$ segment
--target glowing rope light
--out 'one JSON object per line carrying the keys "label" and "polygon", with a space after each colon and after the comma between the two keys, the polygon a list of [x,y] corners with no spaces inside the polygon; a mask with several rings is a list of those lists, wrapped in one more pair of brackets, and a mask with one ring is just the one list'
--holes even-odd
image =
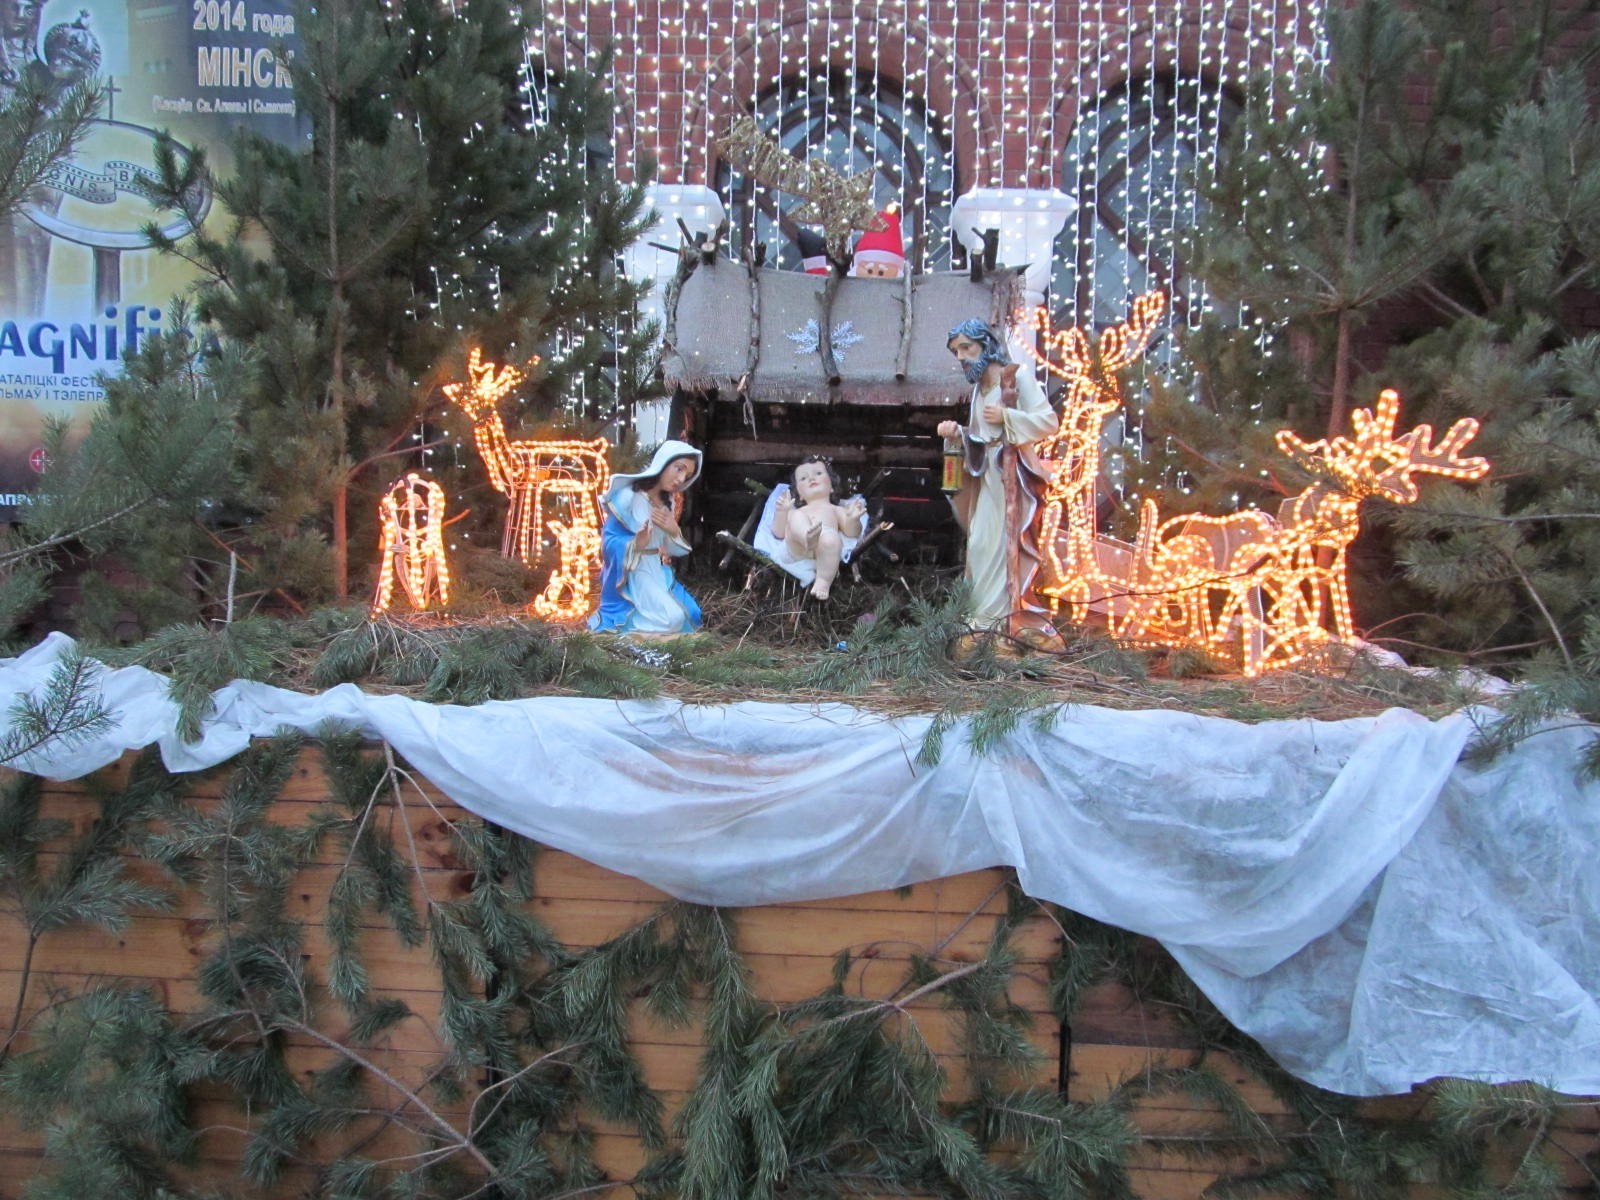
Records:
{"label": "glowing rope light", "polygon": [[599,559],[601,518],[598,499],[610,481],[606,441],[509,439],[497,403],[526,377],[518,367],[483,363],[480,350],[475,347],[469,353],[467,382],[445,384],[443,391],[472,420],[475,443],[494,487],[511,499],[503,534],[502,553],[534,568],[541,564],[546,539],[555,539],[559,556],[545,591],[531,605],[537,616],[553,620],[573,619],[587,615],[591,573]]}
{"label": "glowing rope light", "polygon": [[517,443],[532,485],[513,500],[513,513],[508,525],[508,538],[514,525],[517,543],[526,552],[531,546],[533,559],[523,558],[531,566],[537,565],[546,532],[557,542],[558,558],[544,591],[532,602],[532,611],[543,619],[556,621],[582,619],[590,610],[591,581],[600,559],[602,518],[598,500],[610,482],[606,439],[587,440],[535,441]]}
{"label": "glowing rope light", "polygon": [[1036,453],[1056,464],[1043,501],[1039,542],[1045,578],[1039,589],[1058,608],[1065,603],[1073,620],[1081,623],[1091,608],[1107,617],[1113,636],[1139,641],[1144,627],[1129,592],[1127,547],[1097,535],[1095,514],[1100,466],[1100,441],[1104,420],[1122,407],[1123,397],[1114,372],[1138,360],[1165,311],[1165,295],[1156,291],[1137,298],[1129,321],[1103,331],[1097,349],[1079,327],[1052,332],[1047,309],[1034,308],[1029,324],[1042,335],[1043,350],[1028,349],[1043,368],[1068,382],[1057,433],[1036,445]]}
{"label": "glowing rope light", "polygon": [[1069,382],[1058,433],[1037,448],[1056,462],[1044,506],[1040,542],[1047,578],[1037,591],[1081,623],[1092,609],[1103,616],[1113,637],[1134,643],[1200,647],[1214,653],[1238,638],[1246,676],[1294,665],[1331,640],[1349,641],[1355,637],[1346,577],[1346,550],[1360,532],[1359,505],[1370,496],[1405,505],[1419,498],[1415,475],[1430,474],[1457,480],[1479,479],[1490,469],[1487,459],[1461,455],[1480,427],[1475,418],[1460,418],[1435,445],[1429,424],[1395,436],[1400,397],[1392,390],[1382,391],[1375,409],[1354,412],[1352,434],[1308,443],[1287,429],[1275,435],[1281,451],[1320,478],[1283,505],[1278,518],[1255,510],[1225,516],[1187,515],[1161,521],[1153,500],[1143,502],[1138,533],[1132,545],[1099,535],[1094,528],[1101,424],[1124,403],[1115,372],[1139,358],[1166,306],[1160,292],[1137,298],[1129,321],[1102,333],[1096,353],[1082,330],[1050,331],[1048,314],[1037,309],[1030,323],[1043,334],[1042,366]]}
{"label": "glowing rope light", "polygon": [[397,580],[415,612],[448,606],[450,595],[450,579],[442,536],[446,498],[441,486],[413,472],[396,481],[379,501],[380,530],[379,579],[369,615],[375,617],[389,611]]}
{"label": "glowing rope light", "polygon": [[[1290,73],[1326,67],[1324,0],[1266,0],[1246,6],[1218,0],[1143,6],[1051,0],[985,0],[956,7],[922,0],[792,0],[682,0],[663,9],[633,0],[553,0],[530,40],[529,58],[555,74],[582,66],[591,48],[612,44],[611,91],[626,100],[613,106],[611,128],[619,179],[631,179],[635,159],[653,153],[664,180],[716,186],[710,139],[733,112],[753,112],[764,94],[816,73],[871,80],[875,95],[899,88],[908,111],[914,98],[944,140],[930,146],[911,137],[909,122],[901,123],[899,163],[884,172],[891,181],[899,170],[911,229],[937,231],[951,201],[912,187],[911,158],[940,160],[957,179],[951,196],[978,185],[1058,186],[1080,203],[1081,216],[1059,241],[1062,284],[1073,278],[1079,287],[1053,300],[1061,324],[1102,323],[1125,303],[1118,289],[1143,290],[1178,265],[1170,255],[1177,226],[1191,223],[1197,193],[1183,191],[1188,221],[1167,194],[1178,183],[1165,159],[1126,171],[1118,188],[1112,155],[1103,178],[1092,156],[1076,154],[1069,113],[1093,114],[1099,98],[1124,86],[1148,95],[1154,78],[1178,78],[1171,118],[1181,146],[1194,145],[1196,170],[1214,169],[1225,109],[1204,97],[1242,89],[1243,81],[1265,67],[1275,75],[1268,85],[1279,99]],[[1134,258],[1118,258],[1093,216],[1124,204]],[[557,358],[575,353],[605,322],[593,320],[560,330],[547,353]],[[894,139],[869,147],[872,130],[841,136],[868,158],[892,157]],[[1179,307],[1192,326],[1211,298],[1192,280]],[[434,289],[446,312],[457,306],[463,280],[453,272]],[[923,233],[907,245],[926,270],[940,246]],[[819,128],[798,154],[824,157],[830,132]],[[765,185],[752,184],[752,213],[773,198]],[[779,229],[770,227],[769,261],[785,248]],[[1259,344],[1269,352],[1274,330],[1257,324]],[[872,110],[871,129],[884,132],[884,113]],[[1315,162],[1307,161],[1314,185],[1322,185]],[[1138,445],[1134,421],[1128,448]]]}

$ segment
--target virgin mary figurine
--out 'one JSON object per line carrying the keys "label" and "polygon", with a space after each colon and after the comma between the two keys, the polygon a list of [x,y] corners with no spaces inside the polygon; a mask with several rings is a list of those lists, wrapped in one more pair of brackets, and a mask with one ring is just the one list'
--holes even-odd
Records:
{"label": "virgin mary figurine", "polygon": [[659,445],[646,469],[635,474],[614,474],[601,504],[606,516],[602,531],[602,588],[599,608],[588,620],[590,630],[669,635],[693,632],[703,620],[698,603],[675,577],[672,562],[691,551],[680,530],[675,501],[701,472],[702,452],[685,442],[670,440]]}

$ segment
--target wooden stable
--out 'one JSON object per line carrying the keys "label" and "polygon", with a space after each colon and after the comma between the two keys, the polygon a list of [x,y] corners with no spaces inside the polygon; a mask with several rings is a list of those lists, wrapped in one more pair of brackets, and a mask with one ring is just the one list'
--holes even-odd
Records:
{"label": "wooden stable", "polygon": [[[837,953],[848,947],[856,958],[846,988],[861,996],[889,998],[902,993],[913,954],[951,965],[979,959],[1006,906],[1011,874],[995,868],[890,892],[741,910],[734,916],[740,946],[761,999],[779,1005],[816,995],[829,986]],[[1041,1054],[1037,1082],[1056,1086],[1072,1101],[1103,1097],[1117,1082],[1164,1065],[1193,1063],[1199,1051],[1174,1022],[1117,986],[1097,986],[1068,1030],[1052,1017],[1046,997],[1048,963],[1059,952],[1062,929],[1040,905],[1012,940],[1020,956],[1010,998],[1032,1015],[1031,1040]],[[50,997],[113,981],[150,988],[173,1014],[194,1014],[200,1006],[193,975],[217,937],[201,899],[188,889],[172,911],[137,914],[121,935],[77,927],[45,935],[36,945],[25,1013],[37,1013]],[[535,913],[570,948],[599,945],[650,916],[669,897],[648,885],[554,850],[537,857]],[[442,1052],[435,1026],[442,997],[428,985],[438,977],[427,948],[409,948],[387,927],[371,926],[363,931],[365,959],[377,993],[402,998],[416,1015],[395,1028],[372,1054],[393,1079],[415,1086]],[[473,884],[452,851],[450,825],[472,819],[431,789],[373,817],[392,824],[397,843],[415,845],[414,898],[459,899]],[[290,1197],[308,1194],[316,1175],[310,1167],[293,1169],[273,1189],[252,1189],[237,1172],[253,1119],[223,1094],[201,1088],[195,1092],[193,1124],[207,1130],[193,1180],[242,1196]],[[635,1012],[633,1050],[671,1118],[697,1077],[702,1049],[697,1025],[670,1030]],[[1222,1171],[1249,1163],[1200,1160],[1145,1145],[1134,1153],[1133,1185],[1146,1200],[1193,1200]],[[305,924],[307,976],[326,978],[328,952],[323,901],[341,862],[331,854],[303,869],[292,891],[290,915]],[[949,1099],[958,1101],[965,1086],[955,1021],[935,993],[910,1003],[900,1020],[914,1022],[949,1070]],[[269,811],[273,822],[303,824],[329,797],[315,750],[302,754],[293,778]],[[0,1124],[0,1200],[16,1198],[41,1165],[41,1139],[11,1124]],[[586,1117],[600,1166],[614,1179],[630,1180],[649,1156],[632,1130]],[[1215,1112],[1169,1094],[1140,1102],[1134,1119],[1149,1136],[1205,1129]],[[41,814],[84,830],[101,810],[89,783],[45,784]],[[1284,1103],[1256,1077],[1214,1052],[1206,1058],[1270,1125],[1290,1122]],[[9,1013],[18,993],[26,942],[25,930],[12,914],[0,924],[0,1001]],[[1580,1159],[1595,1148],[1594,1108],[1576,1105],[1557,1136],[1572,1155],[1569,1186],[1593,1184]],[[298,1039],[293,1055],[306,1073],[329,1064],[329,1053],[312,1039]],[[1422,1101],[1401,1097],[1366,1103],[1368,1113],[1404,1120]],[[225,773],[197,780],[187,799],[203,808],[219,798]],[[364,1152],[406,1154],[407,1144],[390,1130]],[[147,861],[134,859],[129,872],[147,882],[172,885]],[[329,1033],[338,1037],[344,1020],[336,1006],[325,1001]],[[470,1096],[444,1115],[461,1122]],[[99,776],[114,783],[127,762]]]}
{"label": "wooden stable", "polygon": [[673,394],[669,431],[704,448],[704,475],[690,494],[691,524],[705,540],[718,531],[740,531],[755,499],[746,481],[771,488],[811,454],[830,458],[848,491],[865,493],[873,520],[894,526],[874,550],[899,561],[951,565],[959,561],[960,536],[947,498],[940,489],[943,442],[934,432],[943,419],[965,420],[970,390],[946,345],[950,329],[971,317],[1004,325],[1020,297],[1016,271],[976,262],[971,273],[940,272],[889,279],[808,275],[740,264],[686,247],[669,299],[661,371]]}

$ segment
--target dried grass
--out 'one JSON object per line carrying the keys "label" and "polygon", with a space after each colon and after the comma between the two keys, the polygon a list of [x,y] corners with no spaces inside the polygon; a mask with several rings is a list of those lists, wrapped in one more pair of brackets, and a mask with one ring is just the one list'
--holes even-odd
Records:
{"label": "dried grass", "polygon": [[[993,635],[974,635],[925,678],[883,678],[849,694],[800,684],[825,656],[852,653],[861,614],[877,612],[891,592],[908,596],[949,586],[949,580],[933,577],[911,582],[903,577],[878,585],[845,580],[827,605],[812,600],[795,587],[761,583],[747,589],[695,580],[705,617],[705,632],[688,639],[597,639],[622,661],[638,663],[640,648],[670,655],[667,665],[651,667],[664,698],[692,704],[727,704],[749,700],[809,704],[844,701],[888,715],[955,714],[983,709],[1003,694],[1007,702],[1085,704],[1121,710],[1160,708],[1250,722],[1279,719],[1334,720],[1368,716],[1399,706],[1436,718],[1479,699],[1467,685],[1451,677],[1385,666],[1336,646],[1300,669],[1273,672],[1255,679],[1192,652],[1118,647],[1092,629],[1065,631],[1064,647],[1046,653],[1018,646],[985,644]],[[413,632],[447,632],[463,623],[451,617],[421,614],[385,620]],[[302,686],[317,658],[314,648],[297,653],[288,686]],[[583,692],[558,681],[529,689],[528,695],[575,695]],[[523,620],[517,609],[473,617],[473,626]],[[420,689],[375,682],[362,685],[375,692],[417,694]],[[595,638],[576,625],[551,630],[557,638]],[[373,635],[385,636],[379,621]]]}

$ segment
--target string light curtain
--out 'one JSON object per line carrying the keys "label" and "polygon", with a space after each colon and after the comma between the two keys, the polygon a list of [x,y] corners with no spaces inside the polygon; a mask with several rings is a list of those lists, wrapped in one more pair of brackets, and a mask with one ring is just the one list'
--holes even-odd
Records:
{"label": "string light curtain", "polygon": [[731,215],[730,253],[741,256],[764,244],[768,263],[799,267],[783,215],[793,198],[767,194],[718,161],[714,142],[734,114],[754,115],[801,157],[822,156],[839,168],[877,172],[876,201],[900,200],[912,269],[950,266],[949,207],[969,187],[1058,188],[1080,205],[1055,245],[1051,305],[1059,325],[1114,324],[1133,296],[1155,285],[1171,291],[1175,320],[1196,324],[1211,303],[1174,250],[1201,215],[1192,172],[1216,160],[1248,79],[1263,72],[1277,77],[1325,62],[1321,0],[1162,0],[1138,6],[1106,0],[703,0],[554,0],[545,10],[545,37],[561,40],[561,48],[530,47],[530,63],[609,49],[620,113],[612,128],[619,172],[626,177],[636,152],[654,157],[661,183],[715,187]]}
{"label": "string light curtain", "polygon": [[1182,239],[1200,222],[1205,208],[1194,183],[1195,171],[1214,164],[1240,107],[1230,94],[1197,78],[1156,77],[1122,84],[1098,98],[1081,115],[1060,157],[1061,188],[1078,206],[1056,241],[1051,289],[1056,325],[1105,327],[1118,321],[1130,298],[1156,288],[1169,293],[1174,320],[1194,326],[1214,303],[1198,279],[1189,273],[1181,252]]}
{"label": "string light curtain", "polygon": [[[759,98],[754,109],[757,123],[799,159],[820,158],[849,175],[874,171],[873,200],[879,209],[892,202],[900,204],[907,259],[925,270],[947,269],[950,262],[949,216],[957,175],[952,145],[919,97],[903,95],[885,75],[865,71],[785,78]],[[760,186],[744,174],[721,162],[713,184],[729,211],[735,249],[743,256],[765,245],[767,263],[798,270],[801,257],[794,243],[796,227],[789,215],[803,198]]]}

